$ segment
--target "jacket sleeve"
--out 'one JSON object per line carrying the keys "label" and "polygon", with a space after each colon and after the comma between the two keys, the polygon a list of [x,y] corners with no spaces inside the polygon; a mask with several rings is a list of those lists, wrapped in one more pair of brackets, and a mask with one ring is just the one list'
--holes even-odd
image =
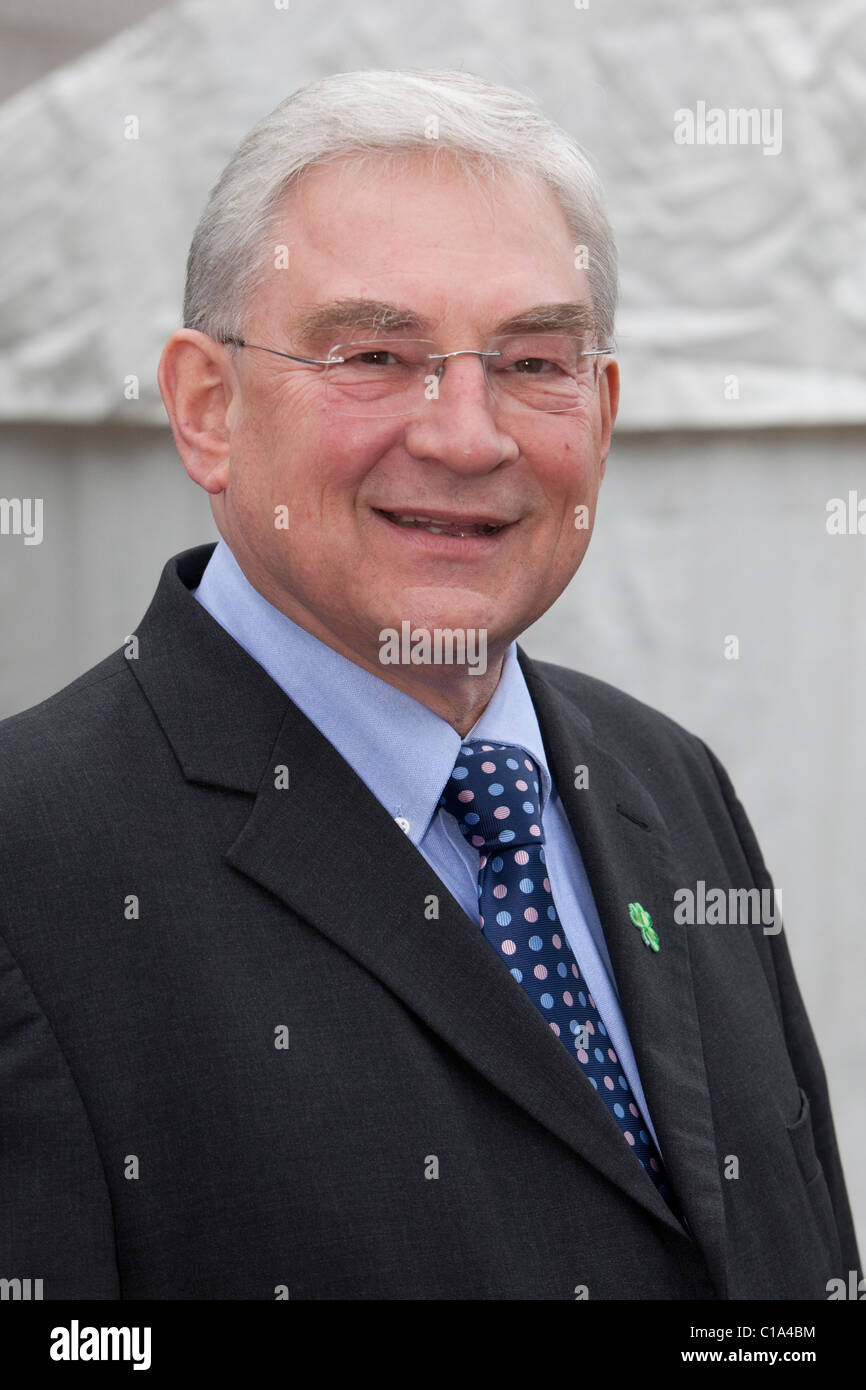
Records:
{"label": "jacket sleeve", "polygon": [[[797,983],[785,935],[783,930],[760,938],[768,946],[760,954],[778,1010],[795,1076],[809,1100],[816,1150],[823,1169],[836,1221],[837,1232],[845,1266],[838,1274],[844,1278],[849,1270],[861,1271],[856,1236],[835,1133],[825,1072],[818,1048]],[[708,747],[704,744],[756,885],[771,890],[773,885],[751,825],[724,768]]]}
{"label": "jacket sleeve", "polygon": [[82,1098],[46,1017],[17,964],[0,937],[0,1278],[31,1281],[31,1297],[38,1297],[33,1281],[40,1280],[43,1299],[118,1299],[120,1294],[111,1203],[105,1173]]}

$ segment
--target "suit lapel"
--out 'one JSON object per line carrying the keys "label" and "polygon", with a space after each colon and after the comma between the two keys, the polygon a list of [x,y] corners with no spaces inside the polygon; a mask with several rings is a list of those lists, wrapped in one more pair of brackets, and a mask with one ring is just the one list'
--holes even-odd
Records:
{"label": "suit lapel", "polygon": [[[690,960],[688,928],[673,921],[674,893],[683,883],[669,832],[648,789],[594,734],[591,724],[519,648],[520,663],[538,716],[550,769],[580,848],[608,946],[622,1008],[648,1104],[672,1184],[686,1214],[690,1230],[706,1254],[716,1280],[724,1288],[723,1194]],[[639,902],[650,914],[659,939],[658,953],[647,947],[629,915],[629,904]],[[575,788],[575,766],[587,766],[587,786]]]}
{"label": "suit lapel", "polygon": [[[518,984],[421,855],[336,750],[251,658],[190,597],[213,547],[200,547],[168,563],[157,594],[139,630],[140,657],[129,663],[190,781],[247,791],[255,797],[248,819],[226,853],[228,863],[276,896],[381,981],[488,1081],[672,1230],[683,1230],[627,1147],[612,1117]],[[670,847],[656,808],[640,783],[593,739],[589,722],[520,652],[520,658],[539,717],[553,774],[576,833],[606,934],[625,1016],[665,1159],[694,1235],[709,1255],[721,1240],[721,1196],[684,930],[668,923],[674,888]],[[661,953],[648,952],[627,916],[627,904],[638,899],[650,910],[663,938]],[[573,791],[571,769],[577,761],[589,764],[592,793]]]}

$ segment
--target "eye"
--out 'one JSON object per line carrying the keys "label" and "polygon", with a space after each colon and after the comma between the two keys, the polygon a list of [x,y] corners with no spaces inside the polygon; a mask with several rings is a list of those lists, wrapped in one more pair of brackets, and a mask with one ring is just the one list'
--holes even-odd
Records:
{"label": "eye", "polygon": [[355,353],[345,357],[346,363],[355,365],[386,366],[396,365],[400,360],[395,354],[387,349],[374,350],[371,349]]}
{"label": "eye", "polygon": [[515,361],[512,365],[515,370],[521,373],[536,375],[541,374],[545,371],[557,371],[562,369],[556,363],[542,357],[527,357]]}
{"label": "eye", "polygon": [[580,355],[579,346],[570,338],[563,335],[549,334],[526,334],[513,339],[495,340],[494,345],[498,355],[490,360],[493,370],[515,376],[545,377],[552,380],[558,376],[574,376]]}

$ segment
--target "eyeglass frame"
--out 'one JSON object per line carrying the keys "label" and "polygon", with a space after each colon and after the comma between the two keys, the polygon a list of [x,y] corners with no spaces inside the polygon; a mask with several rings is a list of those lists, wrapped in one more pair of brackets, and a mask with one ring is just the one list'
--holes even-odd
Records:
{"label": "eyeglass frame", "polygon": [[[314,359],[250,343],[237,335],[227,335],[217,340],[224,345],[263,351],[290,360],[306,364],[326,367],[344,362],[346,358],[330,356],[326,359]],[[498,351],[471,349],[460,349],[445,353],[437,353],[427,354],[429,360],[440,359],[440,365],[436,370],[437,378],[441,379],[445,360],[456,355],[477,355],[481,358],[501,355]],[[596,357],[614,355],[615,351],[612,347],[580,351],[579,357]],[[534,407],[525,407],[538,413],[567,413],[578,407],[571,406],[552,411],[544,411]],[[353,342],[335,344],[329,351],[329,355],[341,347],[354,346]],[[357,343],[373,343],[377,340],[359,339]],[[406,339],[405,341],[425,342],[434,340],[420,339]],[[403,340],[395,338],[386,341],[398,342]],[[485,371],[485,379],[490,388],[490,383]],[[508,334],[495,336],[525,336]]]}

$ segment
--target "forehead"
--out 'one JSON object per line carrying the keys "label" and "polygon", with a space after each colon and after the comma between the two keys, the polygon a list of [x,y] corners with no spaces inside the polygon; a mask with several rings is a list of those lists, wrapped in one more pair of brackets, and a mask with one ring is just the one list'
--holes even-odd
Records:
{"label": "forehead", "polygon": [[497,323],[537,303],[591,301],[585,270],[575,266],[574,239],[555,195],[539,178],[528,182],[500,169],[494,179],[459,169],[445,152],[420,152],[393,162],[367,157],[309,168],[282,201],[275,237],[289,248],[287,269],[266,274],[255,304],[257,315],[298,322],[314,309],[333,300],[367,298],[406,305],[437,325]]}

